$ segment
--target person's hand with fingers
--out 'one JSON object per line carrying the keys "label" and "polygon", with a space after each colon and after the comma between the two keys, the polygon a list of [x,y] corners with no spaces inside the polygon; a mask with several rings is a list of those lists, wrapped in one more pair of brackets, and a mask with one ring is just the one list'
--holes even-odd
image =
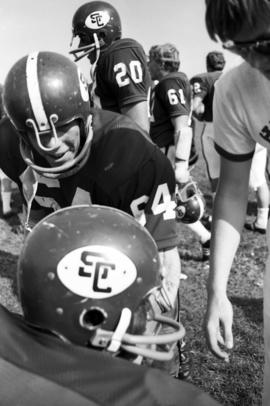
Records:
{"label": "person's hand with fingers", "polygon": [[[213,354],[218,357],[228,362],[229,358],[229,352],[226,350],[231,350],[233,347],[233,336],[232,332],[233,312],[232,305],[227,296],[225,295],[217,297],[218,296],[209,294],[208,302],[208,306],[205,318],[205,323],[206,337],[208,345]],[[225,347],[225,351],[222,347]]]}

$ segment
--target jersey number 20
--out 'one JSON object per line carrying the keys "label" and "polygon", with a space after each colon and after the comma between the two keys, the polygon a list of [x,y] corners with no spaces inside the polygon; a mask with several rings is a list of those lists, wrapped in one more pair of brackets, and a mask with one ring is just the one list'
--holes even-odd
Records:
{"label": "jersey number 20", "polygon": [[127,66],[125,63],[120,62],[114,66],[114,71],[116,74],[116,80],[119,87],[121,87],[126,86],[130,84],[131,80],[135,83],[139,83],[142,82],[143,78],[143,73],[141,63],[137,60],[131,60]]}

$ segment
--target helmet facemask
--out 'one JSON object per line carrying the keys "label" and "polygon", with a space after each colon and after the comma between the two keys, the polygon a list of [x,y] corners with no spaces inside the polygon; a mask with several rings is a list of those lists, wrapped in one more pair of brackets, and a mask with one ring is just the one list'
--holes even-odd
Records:
{"label": "helmet facemask", "polygon": [[[129,308],[123,308],[118,322],[113,332],[97,327],[102,324],[102,319],[107,316],[105,311],[100,308],[93,308],[89,310],[84,310],[80,316],[80,324],[90,332],[89,337],[88,346],[105,350],[112,354],[126,358],[133,358],[138,356],[147,358],[148,360],[167,361],[173,358],[173,350],[177,342],[183,338],[185,334],[185,328],[178,322],[169,317],[162,316],[154,298],[152,290],[137,308],[133,314]],[[159,334],[164,326],[169,327],[172,332],[164,334]],[[162,350],[160,346],[165,346]],[[89,316],[90,312],[92,316]]]}
{"label": "helmet facemask", "polygon": [[[83,58],[87,56],[90,61],[91,65],[90,70],[90,77],[92,81],[94,80],[95,70],[100,56],[101,50],[101,49],[105,44],[103,40],[98,38],[97,33],[92,34],[93,41],[92,43],[90,39],[88,45],[84,45],[80,46],[80,45],[82,41],[81,40],[79,46],[71,50],[72,51],[68,52],[74,56],[74,61],[77,62]],[[71,42],[70,46],[72,46],[75,35],[74,35]],[[78,36],[80,37],[79,33]]]}
{"label": "helmet facemask", "polygon": [[[34,151],[30,141],[25,133],[20,136],[20,150],[22,157],[28,166],[41,175],[48,178],[64,178],[72,175],[79,171],[80,169],[85,163],[89,157],[93,135],[92,122],[92,116],[89,116],[85,127],[80,119],[78,120],[80,131],[80,147],[79,151],[75,157],[62,165],[53,167],[45,166],[41,166],[35,163],[35,155],[39,155],[38,152]],[[55,146],[50,148],[46,147],[42,144],[42,134],[48,133],[48,131],[40,132],[33,119],[28,119],[26,124],[34,131],[37,144],[41,150],[42,150],[46,153],[58,148],[59,140],[56,127],[51,116],[50,121],[52,125],[50,133],[56,141]]]}

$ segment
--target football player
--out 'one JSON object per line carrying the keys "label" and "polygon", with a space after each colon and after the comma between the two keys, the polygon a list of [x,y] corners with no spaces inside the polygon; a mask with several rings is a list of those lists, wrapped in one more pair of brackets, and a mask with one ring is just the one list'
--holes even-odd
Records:
{"label": "football player", "polygon": [[150,77],[147,66],[147,62],[145,53],[142,47],[137,41],[127,38],[122,38],[122,32],[120,16],[117,11],[111,4],[101,1],[92,1],[81,6],[75,13],[73,17],[72,24],[73,38],[79,38],[79,46],[71,51],[77,61],[86,55],[91,63],[92,88],[92,92],[94,104],[100,106],[105,109],[121,113],[127,115],[135,121],[148,133],[149,128],[148,105],[147,100],[150,89]]}
{"label": "football player", "polygon": [[35,221],[54,210],[79,203],[94,203],[118,208],[134,216],[153,235],[158,247],[163,266],[162,270],[165,286],[164,295],[160,302],[165,312],[174,309],[181,275],[180,260],[177,247],[178,241],[175,217],[175,176],[169,161],[155,145],[148,140],[140,126],[127,117],[113,112],[91,109],[87,84],[77,65],[68,58],[54,52],[35,52],[20,59],[9,71],[4,86],[4,99],[5,109],[9,118],[3,123],[0,134],[0,161],[2,168],[18,185],[23,194],[27,210],[26,225],[31,221]]}
{"label": "football player", "polygon": [[[148,232],[134,218],[119,210],[97,205],[82,205],[63,209],[49,215],[36,225],[25,241],[18,262],[18,291],[24,317],[9,312],[0,305],[1,332],[0,337],[0,378],[1,406],[19,405],[24,406],[61,406],[84,406],[171,405],[215,406],[216,402],[200,390],[188,383],[174,381],[160,371],[137,364],[138,358],[159,359],[169,359],[176,341],[184,335],[184,328],[173,320],[161,315],[156,301],[162,288],[157,278],[160,263],[156,244]],[[161,325],[169,325],[174,331],[169,334],[160,334]],[[157,343],[167,345],[163,352],[156,350]],[[154,325],[152,332],[146,331],[149,319]]]}
{"label": "football player", "polygon": [[[152,80],[157,83],[152,90],[151,97],[151,104],[150,108],[151,114],[150,137],[161,149],[169,158],[175,170],[176,181],[180,184],[185,184],[190,180],[189,170],[189,166],[196,162],[196,153],[193,147],[191,149],[193,139],[190,119],[191,113],[191,89],[189,81],[185,73],[179,71],[180,63],[179,52],[173,44],[168,43],[161,45],[152,46],[149,53],[149,68]],[[199,220],[203,216],[204,210],[204,204],[200,193],[194,193],[194,186],[192,196],[197,195],[196,199],[188,199],[189,208],[183,212],[181,208],[182,221],[195,224],[189,224],[189,228],[193,230],[199,238],[201,243],[203,253],[202,260],[209,259],[210,233]],[[189,186],[186,190],[192,190]],[[197,204],[199,200],[202,204]],[[179,196],[184,195],[180,193]],[[194,218],[190,215],[193,214]]]}

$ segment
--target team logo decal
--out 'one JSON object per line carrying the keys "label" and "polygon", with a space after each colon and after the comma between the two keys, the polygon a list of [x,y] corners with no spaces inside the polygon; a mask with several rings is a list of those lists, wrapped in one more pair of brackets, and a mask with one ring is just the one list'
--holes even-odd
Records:
{"label": "team logo decal", "polygon": [[109,13],[106,11],[97,11],[92,13],[86,18],[85,23],[86,26],[91,29],[99,29],[104,27],[109,22],[110,18]]}
{"label": "team logo decal", "polygon": [[118,294],[127,289],[135,280],[137,276],[136,268],[133,262],[123,253],[111,247],[95,245],[90,245],[76,249],[70,252],[62,258],[57,267],[57,273],[60,280],[64,286],[74,293],[80,296],[96,299],[101,299],[110,297]]}
{"label": "team logo decal", "polygon": [[86,79],[83,74],[78,67],[77,69],[79,80],[80,90],[82,99],[86,102],[89,101],[89,97],[88,86]]}

